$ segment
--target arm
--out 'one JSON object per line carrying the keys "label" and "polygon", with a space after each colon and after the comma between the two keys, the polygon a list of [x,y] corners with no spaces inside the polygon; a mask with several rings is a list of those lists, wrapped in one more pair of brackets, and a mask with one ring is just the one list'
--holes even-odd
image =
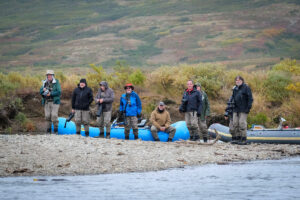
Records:
{"label": "arm", "polygon": [[248,111],[249,113],[251,108],[252,108],[253,98],[252,93],[250,87],[247,86],[247,90],[248,102],[248,109],[247,107]]}
{"label": "arm", "polygon": [[206,111],[205,116],[209,116],[210,114],[210,106],[207,94],[205,95],[206,105]]}
{"label": "arm", "polygon": [[95,102],[98,103],[98,101],[101,97],[100,98],[101,93],[101,89],[99,89],[96,95]]}
{"label": "arm", "polygon": [[200,115],[201,115],[202,107],[202,96],[200,92],[198,90],[197,93],[198,91],[197,100],[199,104],[197,114]]}
{"label": "arm", "polygon": [[166,128],[170,127],[171,123],[171,120],[169,112],[167,112],[167,121],[165,125],[165,129]]}
{"label": "arm", "polygon": [[75,108],[76,94],[76,92],[75,94],[76,88],[73,92],[71,101],[72,107],[72,109],[76,109]]}
{"label": "arm", "polygon": [[44,93],[43,89],[44,87],[43,85],[40,89],[40,94],[42,95]]}
{"label": "arm", "polygon": [[93,101],[93,93],[91,89],[89,89],[88,97],[89,99],[89,106]]}
{"label": "arm", "polygon": [[121,111],[122,113],[123,109],[123,105],[122,96],[120,98],[120,102],[119,111]]}
{"label": "arm", "polygon": [[138,95],[136,93],[136,99],[137,103],[136,101],[137,105],[137,113],[140,114],[141,114],[142,108],[142,104],[140,99]]}

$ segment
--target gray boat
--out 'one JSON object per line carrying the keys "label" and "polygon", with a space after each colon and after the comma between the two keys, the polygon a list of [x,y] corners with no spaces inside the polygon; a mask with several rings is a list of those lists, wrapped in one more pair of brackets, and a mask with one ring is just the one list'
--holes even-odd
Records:
{"label": "gray boat", "polygon": [[[278,128],[268,129],[261,125],[253,125],[251,129],[247,130],[247,142],[250,143],[262,143],[283,144],[300,144],[300,128],[285,128],[280,124]],[[230,133],[229,132],[229,127],[216,123],[210,126],[208,130],[211,137],[215,138],[216,134],[215,129],[221,137],[220,140],[224,142],[230,142],[232,138]]]}

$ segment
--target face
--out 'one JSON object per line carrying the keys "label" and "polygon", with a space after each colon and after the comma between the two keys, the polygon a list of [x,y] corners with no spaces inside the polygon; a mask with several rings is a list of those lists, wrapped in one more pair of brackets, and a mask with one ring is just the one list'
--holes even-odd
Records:
{"label": "face", "polygon": [[132,88],[130,87],[126,87],[126,93],[131,93],[132,92]]}
{"label": "face", "polygon": [[105,91],[106,87],[105,89],[105,86],[101,85],[100,88],[102,91]]}
{"label": "face", "polygon": [[48,81],[52,81],[53,79],[53,75],[49,74],[47,74],[47,79]]}
{"label": "face", "polygon": [[160,105],[157,107],[161,110],[164,110],[165,108],[165,106],[164,105]]}
{"label": "face", "polygon": [[192,81],[188,81],[187,84],[187,88],[190,90],[194,89],[193,88],[193,82]]}
{"label": "face", "polygon": [[238,86],[242,85],[243,81],[241,79],[237,78],[235,81],[237,86]]}
{"label": "face", "polygon": [[201,87],[197,86],[197,90],[200,91],[201,91]]}
{"label": "face", "polygon": [[82,88],[86,86],[86,84],[84,83],[80,83],[80,87]]}

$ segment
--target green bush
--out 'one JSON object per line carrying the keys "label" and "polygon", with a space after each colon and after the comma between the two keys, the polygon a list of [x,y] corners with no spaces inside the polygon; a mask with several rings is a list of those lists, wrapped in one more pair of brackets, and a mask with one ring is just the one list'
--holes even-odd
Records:
{"label": "green bush", "polygon": [[291,77],[287,74],[274,71],[273,72],[269,72],[268,75],[267,79],[265,80],[263,86],[264,84],[267,99],[272,102],[281,103],[281,102],[289,97],[290,93],[286,88],[292,81],[291,82]]}
{"label": "green bush", "polygon": [[269,120],[266,114],[262,113],[259,113],[253,116],[250,115],[252,114],[249,115],[247,121],[249,129],[250,128],[252,124],[263,125],[265,126],[266,124]]}

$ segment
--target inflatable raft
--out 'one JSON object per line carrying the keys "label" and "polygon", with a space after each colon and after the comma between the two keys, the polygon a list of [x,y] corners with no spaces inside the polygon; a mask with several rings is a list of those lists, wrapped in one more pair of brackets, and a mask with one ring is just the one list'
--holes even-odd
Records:
{"label": "inflatable raft", "polygon": [[[186,125],[185,121],[179,121],[171,125],[172,126],[176,128],[175,136],[174,137],[172,141],[182,140],[186,140],[189,139],[189,132]],[[76,134],[76,127],[75,123],[71,121],[67,123],[65,128],[66,118],[59,118],[58,131],[58,135]],[[121,139],[125,139],[124,131],[124,127],[120,126],[120,124],[114,123],[113,123],[111,128],[110,137],[113,138]],[[154,141],[154,139],[151,134],[150,129],[149,127],[145,126],[141,127],[139,127],[139,139],[146,141]],[[95,137],[99,136],[100,131],[99,128],[95,127],[90,127],[89,130],[89,136],[91,137]],[[168,134],[160,131],[158,134],[159,139],[163,142],[166,142],[168,138]],[[130,131],[130,137],[129,135],[130,140],[134,140],[134,136],[131,129]],[[85,137],[85,131],[82,125],[81,131],[81,135]]]}
{"label": "inflatable raft", "polygon": [[[270,143],[275,144],[273,143],[280,144],[300,144],[300,129],[298,128],[291,128],[283,129],[285,128],[271,129],[267,129],[263,126],[259,125],[254,125],[251,129],[247,130],[247,142],[252,143]],[[210,136],[215,137],[216,137],[215,128],[221,137],[220,140],[226,142],[230,142],[232,138],[230,133],[229,132],[229,127],[216,123],[210,126],[208,131]]]}

